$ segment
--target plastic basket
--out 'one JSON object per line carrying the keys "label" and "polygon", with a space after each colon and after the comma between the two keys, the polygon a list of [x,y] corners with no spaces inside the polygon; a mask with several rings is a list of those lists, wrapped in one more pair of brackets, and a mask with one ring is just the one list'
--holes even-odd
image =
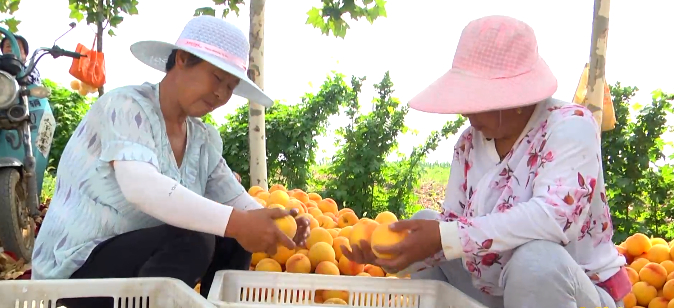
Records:
{"label": "plastic basket", "polygon": [[332,305],[314,303],[315,294],[317,290],[345,291],[349,294],[342,293],[348,305],[352,307],[378,307],[443,308],[486,308],[485,306],[461,292],[447,283],[437,281],[345,276],[341,276],[244,271],[218,271],[216,275],[207,299],[217,307],[324,307]]}
{"label": "plastic basket", "polygon": [[56,302],[60,299],[67,298],[100,297],[109,297],[114,299],[114,308],[213,308],[214,306],[188,286],[179,280],[170,278],[118,278],[114,279],[83,279],[61,280],[24,280],[4,281],[0,282],[0,308],[57,308]]}

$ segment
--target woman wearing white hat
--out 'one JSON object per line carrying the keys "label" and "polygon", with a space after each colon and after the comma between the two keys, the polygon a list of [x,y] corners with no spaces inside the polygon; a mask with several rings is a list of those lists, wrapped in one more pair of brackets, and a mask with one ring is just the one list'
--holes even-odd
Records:
{"label": "woman wearing white hat", "polygon": [[410,232],[406,239],[397,245],[386,247],[372,247],[377,251],[394,255],[392,259],[376,259],[367,243],[351,253],[343,248],[350,259],[364,263],[374,262],[391,269],[409,273],[415,278],[446,281],[468,295],[490,307],[522,308],[533,307],[559,308],[598,307],[615,307],[632,288],[624,268],[625,258],[619,254],[611,240],[613,231],[604,185],[598,126],[587,108],[550,98],[557,90],[557,80],[539,54],[534,31],[523,22],[508,17],[490,16],[473,21],[463,30],[451,70],[410,101],[411,108],[425,112],[445,114],[462,114],[470,120],[471,126],[463,132],[456,145],[442,213],[426,210],[417,213],[412,220],[401,221],[391,226],[393,230]]}
{"label": "woman wearing white hat", "polygon": [[[132,53],[142,62],[167,74],[160,83],[124,87],[113,90],[98,99],[78,127],[66,146],[58,168],[56,190],[35,244],[32,273],[34,279],[138,277],[175,277],[194,287],[198,280],[202,281],[202,294],[207,294],[215,271],[223,269],[248,269],[251,252],[275,253],[278,244],[293,248],[295,243],[276,227],[273,220],[290,214],[286,210],[264,209],[248,195],[222,157],[223,142],[217,130],[201,122],[200,117],[224,105],[235,94],[268,107],[274,102],[246,77],[249,45],[243,32],[228,22],[214,17],[202,16],[193,19],[187,24],[176,44],[151,41],[142,41],[131,46]],[[298,230],[294,240],[298,245],[305,240],[308,232],[308,221],[298,218]],[[88,302],[87,307],[102,307]]]}

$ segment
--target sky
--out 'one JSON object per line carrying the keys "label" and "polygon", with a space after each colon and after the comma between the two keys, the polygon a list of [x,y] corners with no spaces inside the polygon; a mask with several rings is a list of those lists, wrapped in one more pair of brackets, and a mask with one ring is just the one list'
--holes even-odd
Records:
{"label": "sky", "polygon": [[[507,15],[528,23],[537,35],[540,53],[557,77],[559,85],[555,98],[571,100],[584,65],[589,58],[593,9],[593,1],[583,0],[550,1],[530,0],[485,0],[463,1],[431,0],[409,1],[389,0],[386,7],[389,17],[378,19],[371,26],[366,20],[350,22],[351,28],[344,39],[321,35],[319,30],[305,24],[307,10],[320,4],[320,0],[267,0],[265,14],[264,89],[271,97],[291,104],[299,102],[305,92],[315,92],[332,70],[347,75],[368,76],[360,100],[365,110],[375,94],[372,85],[380,80],[388,70],[394,83],[394,96],[405,103],[452,67],[452,60],[461,31],[471,20],[490,15]],[[672,28],[670,19],[674,4],[672,0],[646,0],[640,1],[614,0],[611,4],[606,76],[610,84],[620,81],[623,85],[636,86],[641,90],[634,101],[650,103],[650,92],[656,89],[674,93],[674,63],[671,59],[671,47],[666,46]],[[103,36],[107,75],[107,89],[133,84],[160,81],[163,75],[136,60],[129,51],[129,45],[142,40],[176,41],[186,22],[191,19],[196,8],[212,5],[212,0],[171,1],[161,0],[139,0],[139,15],[127,17],[116,31],[116,37]],[[32,50],[39,46],[51,46],[54,40],[67,30],[70,22],[67,0],[24,0],[15,16],[21,21],[19,33],[28,39]],[[405,153],[423,142],[430,132],[440,129],[446,121],[454,119],[452,115],[431,115],[411,110],[406,117],[406,125],[417,132],[399,138],[400,150]],[[44,57],[38,67],[42,76],[67,86],[74,78],[67,73],[72,60],[65,58],[53,59]],[[82,22],[56,44],[73,51],[78,43],[93,46],[95,27]],[[428,161],[446,162],[451,160],[454,136],[443,142],[437,150],[429,156]],[[231,14],[226,18],[248,34],[249,12],[247,7],[243,7],[238,16]],[[237,97],[213,113],[217,122],[246,101]],[[333,136],[319,138],[319,159],[331,156],[334,151]],[[331,128],[342,126],[343,118],[331,119]]]}

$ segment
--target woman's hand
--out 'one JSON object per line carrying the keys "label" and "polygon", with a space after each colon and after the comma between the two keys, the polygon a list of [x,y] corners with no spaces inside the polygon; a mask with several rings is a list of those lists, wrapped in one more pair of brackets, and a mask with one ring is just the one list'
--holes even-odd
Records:
{"label": "woman's hand", "polygon": [[[270,255],[276,254],[278,244],[282,245],[290,249],[294,249],[296,245],[290,238],[279,229],[274,220],[281,218],[292,214],[288,211],[277,208],[271,209],[261,209],[246,211],[234,210],[230,218],[225,236],[234,238],[246,251],[253,252],[264,252]],[[302,232],[304,234],[308,228],[308,222]],[[301,229],[298,224],[298,234]]]}
{"label": "woman's hand", "polygon": [[409,232],[409,234],[404,240],[397,244],[389,246],[380,246],[374,247],[378,252],[392,255],[392,259],[377,259],[376,263],[382,267],[391,269],[397,272],[402,270],[414,263],[425,259],[432,256],[442,250],[439,222],[435,220],[424,220],[416,219],[414,220],[404,220],[394,223],[389,226],[390,230],[396,232]]}
{"label": "woman's hand", "polygon": [[377,259],[372,250],[368,241],[362,240],[360,242],[360,247],[353,245],[352,244],[350,248],[343,245],[341,245],[341,249],[344,256],[351,261],[360,264],[376,264]]}
{"label": "woman's hand", "polygon": [[292,239],[297,246],[304,247],[306,243],[306,239],[310,236],[310,222],[308,218],[302,217],[297,217],[298,213],[297,209],[291,209],[290,214],[295,218],[297,226],[297,231],[295,237]]}

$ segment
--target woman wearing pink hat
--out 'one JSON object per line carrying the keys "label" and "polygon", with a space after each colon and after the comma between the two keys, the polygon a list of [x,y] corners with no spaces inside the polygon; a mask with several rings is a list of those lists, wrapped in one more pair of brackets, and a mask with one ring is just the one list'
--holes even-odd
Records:
{"label": "woman wearing pink hat", "polygon": [[[248,44],[246,35],[233,25],[219,18],[200,15],[189,22],[175,44],[145,40],[131,46],[131,51],[141,62],[167,74],[160,83],[119,87],[100,97],[93,105],[68,142],[58,167],[56,190],[35,244],[32,267],[33,279],[160,277],[176,278],[193,287],[201,279],[203,296],[207,294],[216,271],[224,269],[249,269],[252,251],[274,254],[279,244],[294,249],[295,243],[275,225],[274,220],[290,214],[284,210],[263,208],[247,193],[222,157],[223,141],[215,128],[202,122],[199,118],[227,103],[234,94],[269,107],[274,102],[247,77]],[[298,230],[294,240],[300,245],[308,234],[308,220],[297,219]],[[112,307],[112,302],[101,302],[67,303],[67,307]]]}
{"label": "woman wearing pink hat", "polygon": [[562,308],[595,307],[617,307],[632,286],[624,269],[625,259],[619,254],[611,240],[613,231],[604,185],[598,126],[587,108],[551,98],[557,88],[556,78],[538,53],[537,43],[533,30],[523,22],[508,17],[492,16],[473,21],[463,30],[451,70],[410,101],[411,108],[425,112],[445,114],[462,114],[470,120],[471,127],[464,131],[456,145],[442,213],[427,210],[417,213],[411,220],[401,221],[390,227],[395,230],[411,232],[404,241],[394,246],[373,248],[394,255],[393,259],[375,260],[368,246],[345,253],[355,262],[375,262],[390,269],[412,274],[413,278],[445,281],[489,307],[523,308],[530,307]]}

